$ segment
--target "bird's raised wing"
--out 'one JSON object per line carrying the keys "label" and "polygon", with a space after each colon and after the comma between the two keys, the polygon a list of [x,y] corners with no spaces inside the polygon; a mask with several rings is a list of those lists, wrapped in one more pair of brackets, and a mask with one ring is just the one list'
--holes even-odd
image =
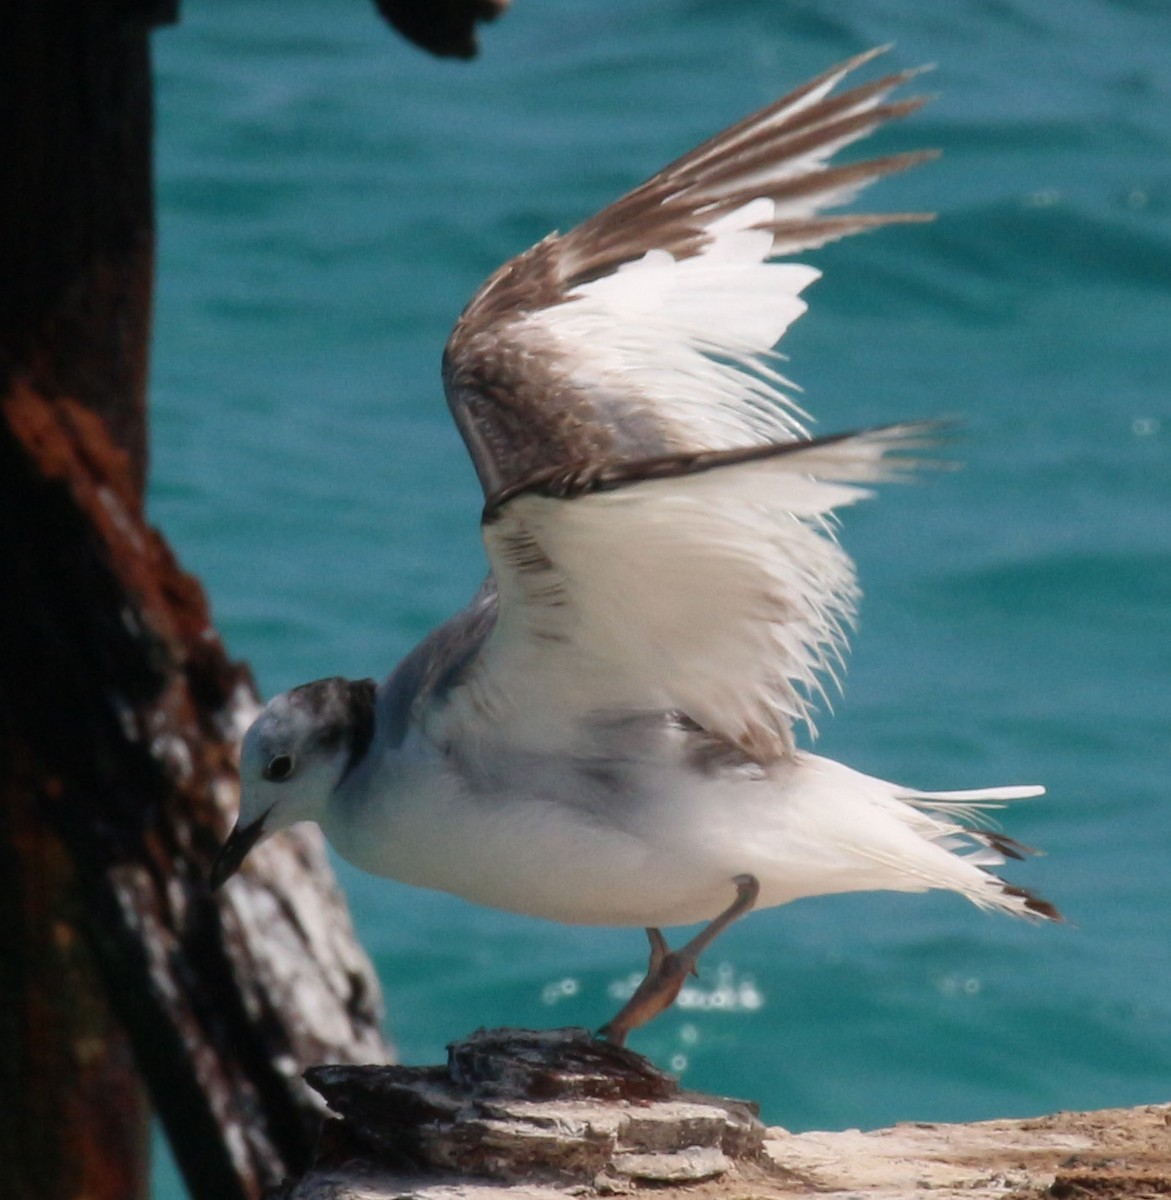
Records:
{"label": "bird's raised wing", "polygon": [[769,260],[887,222],[924,219],[917,214],[822,216],[821,209],[846,202],[866,183],[925,157],[909,153],[846,166],[828,165],[835,151],[922,103],[886,99],[911,73],[896,74],[833,96],[835,86],[873,51],[836,68],[704,144],[566,235],[552,235],[499,270],[472,299],[449,340],[443,366],[448,400],[485,490],[484,537],[501,600],[498,625],[432,722],[434,728],[490,715],[511,740],[565,744],[589,714],[676,710],[760,761],[792,750],[792,720],[804,717],[819,675],[839,656],[856,595],[852,565],[829,531],[831,510],[866,494],[856,485],[885,477],[888,451],[922,432],[902,426],[810,442],[768,356],[777,340],[805,307],[799,292],[819,274],[808,266]]}
{"label": "bird's raised wing", "polygon": [[498,270],[473,297],[449,339],[443,362],[447,399],[489,500],[504,489],[520,489],[531,475],[603,460],[641,458],[687,450],[726,448],[798,436],[800,414],[790,403],[768,353],[806,306],[799,295],[820,273],[807,265],[768,261],[882,224],[930,219],[926,214],[820,215],[822,209],[844,204],[869,182],[930,157],[930,152],[901,154],[849,165],[829,165],[837,150],[921,106],[921,97],[890,103],[887,96],[914,72],[897,73],[837,95],[830,92],[847,74],[879,52],[873,50],[835,68],[690,152],[621,199],[565,235],[551,235]]}

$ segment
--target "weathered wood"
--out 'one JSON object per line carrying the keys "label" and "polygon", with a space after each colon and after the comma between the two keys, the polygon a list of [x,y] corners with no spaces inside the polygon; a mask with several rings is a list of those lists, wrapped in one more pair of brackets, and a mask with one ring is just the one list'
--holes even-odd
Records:
{"label": "weathered wood", "polygon": [[[922,1196],[940,1200],[1147,1200],[1171,1195],[1171,1104],[962,1125],[899,1125],[883,1130],[790,1134],[781,1129],[768,1129],[764,1148],[775,1169],[752,1180],[711,1180],[685,1186],[657,1185],[649,1190],[656,1200],[899,1200]],[[367,1158],[317,1168],[286,1195],[289,1200],[561,1200],[610,1190],[608,1185],[556,1184],[534,1180],[497,1181],[461,1176],[393,1170]]]}
{"label": "weathered wood", "polygon": [[[145,391],[153,250],[149,25],[170,15],[167,4],[125,0],[12,0],[0,11],[0,157],[5,180],[0,190],[0,395],[19,373],[50,394],[69,393],[104,417],[123,452],[132,486],[140,491],[146,470]],[[126,1035],[110,1010],[92,947],[84,934],[88,907],[69,848],[44,821],[37,792],[61,785],[22,738],[20,714],[36,701],[25,694],[15,677],[0,676],[0,1090],[0,1195],[118,1200],[147,1194],[149,1105]],[[27,664],[25,676],[49,671],[35,632],[0,618],[3,657]],[[23,565],[0,540],[0,608],[22,608]],[[6,507],[17,499],[4,478],[0,484],[3,523],[25,522],[51,541],[56,530],[39,515]],[[47,586],[56,586],[49,553]]]}
{"label": "weathered wood", "polygon": [[[298,834],[263,849],[217,901],[204,888],[205,864],[227,827],[235,789],[234,742],[257,700],[247,670],[229,661],[210,624],[202,593],[142,517],[147,462],[146,385],[154,248],[150,27],[176,16],[177,0],[13,0],[0,15],[0,153],[7,175],[0,193],[0,725],[0,1039],[0,1085],[6,1098],[0,1123],[0,1193],[6,1196],[122,1198],[145,1194],[148,1108],[131,1047],[195,1196],[246,1197],[306,1166],[321,1106],[299,1077],[304,1066],[322,1059],[385,1061],[378,982],[354,939],[316,834]],[[496,0],[395,7],[422,39],[453,53]]]}
{"label": "weathered wood", "polygon": [[[146,525],[126,452],[113,442],[102,419],[68,398],[48,399],[19,378],[0,402],[0,550],[8,577],[0,617],[0,725],[6,745],[23,764],[24,810],[62,847],[77,881],[78,932],[87,937],[112,1006],[126,1029],[191,1190],[195,1196],[252,1197],[307,1165],[320,1120],[320,1104],[298,1077],[305,1066],[334,1056],[349,1062],[385,1061],[378,983],[356,943],[317,836],[307,830],[260,849],[238,881],[213,898],[205,874],[235,808],[235,742],[257,703],[247,670],[229,660],[211,626],[202,590],[177,565],[161,537]],[[18,879],[33,880],[36,864],[20,841],[11,845]],[[36,1031],[49,1040],[63,1032],[49,1023]],[[20,1096],[38,1085],[26,1078]]]}
{"label": "weathered wood", "polygon": [[141,493],[147,464],[145,402],[154,252],[150,27],[174,16],[175,0],[8,0],[0,16],[0,150],[5,179],[0,200],[0,388],[18,371],[46,395],[68,395],[104,417],[114,442],[127,452],[134,490]]}
{"label": "weathered wood", "polygon": [[750,1104],[687,1093],[671,1078],[631,1051],[600,1041],[585,1029],[532,1031],[505,1029],[480,1032],[450,1047],[446,1066],[429,1068],[324,1066],[307,1072],[308,1080],[342,1119],[327,1125],[317,1172],[337,1164],[367,1163],[413,1175],[421,1171],[440,1171],[460,1177],[622,1189],[718,1179],[756,1179],[768,1165],[763,1153],[764,1129]]}
{"label": "weathered wood", "polygon": [[340,1118],[328,1124],[313,1171],[286,1192],[286,1200],[551,1200],[594,1193],[653,1191],[656,1200],[713,1199],[796,1200],[800,1197],[866,1197],[895,1200],[925,1193],[943,1200],[1016,1200],[1097,1196],[1140,1198],[1171,1194],[1171,1105],[958,1125],[906,1124],[878,1131],[794,1134],[761,1126],[748,1105],[686,1092],[635,1055],[598,1043],[582,1029],[545,1033],[496,1029],[450,1047],[445,1068],[317,1068],[308,1076]]}
{"label": "weathered wood", "polygon": [[147,1195],[150,1103],[134,1063],[130,1041],[110,1010],[91,948],[83,932],[85,919],[72,861],[63,843],[46,829],[35,806],[29,763],[21,761],[19,747],[0,731],[0,947],[0,1195],[18,1200],[84,1196],[89,1200],[130,1200]]}
{"label": "weathered wood", "polygon": [[[177,0],[12,0],[0,14],[0,358],[0,1028],[0,1195],[124,1200],[146,1192],[149,1109],[138,1071],[145,1076],[194,1195],[249,1198],[307,1163],[321,1108],[299,1077],[302,1067],[325,1058],[384,1062],[378,983],[354,938],[316,835],[299,834],[260,850],[239,880],[214,901],[203,883],[208,858],[230,822],[236,739],[257,698],[246,669],[229,661],[210,623],[202,593],[142,518],[147,459],[146,387],[154,250],[150,28],[176,16]],[[497,11],[497,0],[428,4],[391,5],[442,52],[461,53],[475,20]]]}

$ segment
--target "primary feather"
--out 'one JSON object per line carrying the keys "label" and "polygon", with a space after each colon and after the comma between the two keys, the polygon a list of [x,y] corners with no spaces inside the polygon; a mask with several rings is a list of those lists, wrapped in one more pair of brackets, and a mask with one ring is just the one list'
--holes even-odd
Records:
{"label": "primary feather", "polygon": [[924,214],[825,216],[822,210],[845,203],[870,182],[923,160],[925,153],[890,156],[841,167],[828,166],[836,151],[922,104],[919,98],[889,104],[887,96],[914,73],[904,71],[831,97],[835,85],[877,52],[859,55],[700,146],[570,233],[550,236],[497,271],[470,301],[448,342],[443,366],[448,401],[488,498],[555,464],[568,468],[599,459],[635,459],[684,450],[714,449],[800,436],[805,431],[769,352],[806,306],[800,294],[820,273],[810,266],[771,259],[883,224],[931,219]]}

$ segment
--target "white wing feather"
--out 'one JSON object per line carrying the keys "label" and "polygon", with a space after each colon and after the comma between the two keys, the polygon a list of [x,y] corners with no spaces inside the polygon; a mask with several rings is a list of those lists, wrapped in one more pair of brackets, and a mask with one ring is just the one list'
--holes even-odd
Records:
{"label": "white wing feather", "polygon": [[[499,621],[461,684],[427,715],[428,729],[439,742],[496,735],[514,747],[573,749],[591,714],[677,711],[761,761],[794,751],[793,722],[810,720],[812,702],[840,659],[857,594],[852,564],[832,535],[831,512],[867,494],[856,485],[884,477],[886,452],[922,432],[899,427],[792,448],[808,437],[787,383],[775,369],[773,347],[806,307],[802,292],[820,273],[806,264],[769,261],[780,254],[907,216],[822,218],[821,209],[848,200],[868,182],[922,158],[911,154],[845,167],[828,167],[836,151],[921,102],[887,103],[907,72],[828,98],[841,79],[871,55],[862,55],[715,137],[564,237],[552,236],[496,273],[474,298],[450,339],[444,368],[449,400],[488,497],[484,538],[499,593]],[[693,454],[785,444],[784,453],[692,472],[687,466],[581,496],[572,479],[615,464],[668,463]]]}
{"label": "white wing feather", "polygon": [[805,264],[768,262],[774,238],[766,229],[775,207],[771,200],[760,198],[714,222],[708,229],[711,241],[700,254],[677,260],[666,250],[654,249],[607,276],[576,288],[565,303],[540,311],[529,319],[560,348],[573,388],[597,392],[636,391],[641,402],[687,428],[694,448],[728,448],[749,442],[797,437],[805,432],[781,378],[769,365],[768,354],[793,322],[807,310],[800,293],[821,274]]}
{"label": "white wing feather", "polygon": [[794,750],[792,723],[810,717],[810,703],[840,655],[857,596],[852,564],[828,528],[830,513],[869,494],[856,484],[888,476],[887,452],[920,437],[916,427],[895,427],[737,465],[672,478],[651,480],[566,500],[528,492],[509,501],[483,532],[500,595],[499,623],[466,681],[431,728],[439,737],[446,722],[488,724],[511,745],[572,750],[590,715],[680,710],[703,727],[763,760]]}

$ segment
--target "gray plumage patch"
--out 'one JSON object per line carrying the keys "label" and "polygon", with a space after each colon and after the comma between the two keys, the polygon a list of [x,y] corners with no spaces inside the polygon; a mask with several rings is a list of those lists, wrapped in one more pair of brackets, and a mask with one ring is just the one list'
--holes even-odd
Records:
{"label": "gray plumage patch", "polygon": [[407,734],[412,714],[418,706],[442,702],[448,693],[461,682],[495,626],[498,608],[498,600],[495,582],[490,575],[468,606],[429,634],[396,668],[385,686],[384,713],[386,724],[384,735],[391,746],[401,746]]}
{"label": "gray plumage patch", "polygon": [[287,693],[290,705],[309,716],[314,727],[313,746],[328,752],[344,746],[349,754],[342,776],[343,780],[364,760],[374,736],[376,684],[373,679],[349,680],[342,677],[330,677],[298,686]]}

